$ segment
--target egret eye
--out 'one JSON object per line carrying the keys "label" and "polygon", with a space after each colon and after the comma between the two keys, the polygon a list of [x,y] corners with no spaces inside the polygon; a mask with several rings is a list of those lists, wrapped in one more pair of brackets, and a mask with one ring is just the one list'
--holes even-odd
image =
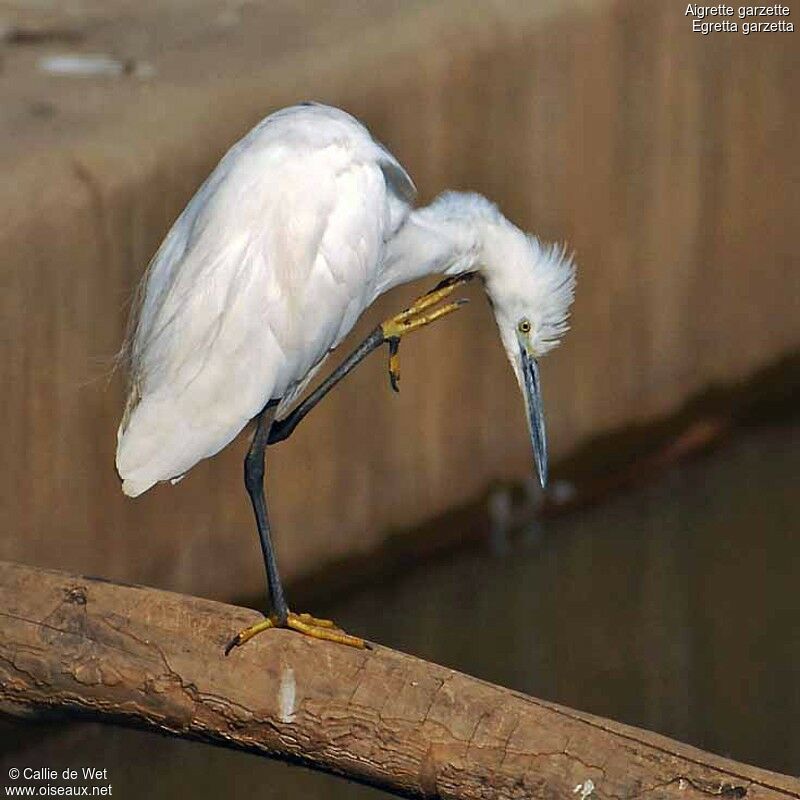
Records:
{"label": "egret eye", "polygon": [[518,331],[523,334],[528,334],[531,329],[531,325],[528,319],[521,319],[518,324]]}

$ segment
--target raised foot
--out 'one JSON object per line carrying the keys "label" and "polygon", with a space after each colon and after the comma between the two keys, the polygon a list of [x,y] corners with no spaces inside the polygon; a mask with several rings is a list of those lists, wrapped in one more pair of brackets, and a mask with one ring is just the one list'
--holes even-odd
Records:
{"label": "raised foot", "polygon": [[362,639],[345,633],[331,620],[316,618],[307,613],[296,614],[289,612],[285,625],[281,625],[273,618],[269,617],[256,624],[237,633],[227,644],[224,651],[226,656],[236,647],[241,646],[258,634],[271,628],[285,627],[315,638],[325,640],[360,649],[368,648],[367,643]]}
{"label": "raised foot", "polygon": [[401,337],[452,313],[469,301],[462,298],[439,307],[433,308],[438,303],[447,297],[458,287],[472,279],[473,273],[445,279],[432,290],[418,298],[412,305],[398,314],[382,323],[381,328],[385,342],[389,344],[389,372],[392,389],[399,391],[400,372],[399,367],[399,345]]}

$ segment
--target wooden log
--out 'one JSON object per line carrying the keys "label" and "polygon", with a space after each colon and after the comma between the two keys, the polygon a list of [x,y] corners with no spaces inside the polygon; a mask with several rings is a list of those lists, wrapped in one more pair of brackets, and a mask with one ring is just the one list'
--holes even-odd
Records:
{"label": "wooden log", "polygon": [[[658,735],[529,697],[380,646],[362,651],[313,640],[289,631],[269,631],[224,659],[222,649],[230,634],[258,618],[255,612],[189,596],[0,562],[0,702],[5,709],[75,712],[294,761],[412,797],[439,798],[696,798],[707,796],[755,799],[800,797],[800,781],[718,757]],[[454,624],[468,624],[453,609]]]}

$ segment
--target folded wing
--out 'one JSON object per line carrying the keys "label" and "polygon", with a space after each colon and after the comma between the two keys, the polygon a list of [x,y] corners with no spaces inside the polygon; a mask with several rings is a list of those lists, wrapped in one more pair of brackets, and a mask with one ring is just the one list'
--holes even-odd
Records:
{"label": "folded wing", "polygon": [[402,168],[353,118],[335,109],[315,105],[289,108],[265,119],[226,155],[177,220],[147,271],[127,348],[131,376],[128,402],[118,434],[117,466],[126,494],[138,496],[158,481],[177,478],[202,459],[219,452],[271,399],[289,398],[352,327],[371,298],[385,243],[406,217],[414,186]]}

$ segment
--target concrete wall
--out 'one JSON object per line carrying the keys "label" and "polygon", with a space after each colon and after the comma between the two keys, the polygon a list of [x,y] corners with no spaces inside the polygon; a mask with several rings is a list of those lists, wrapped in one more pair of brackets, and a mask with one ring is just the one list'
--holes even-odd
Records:
{"label": "concrete wall", "polygon": [[[55,79],[37,73],[36,59],[51,46],[7,48],[1,86],[0,149],[0,369],[3,445],[0,449],[0,557],[225,598],[257,593],[263,586],[261,562],[241,477],[243,438],[174,487],[160,486],[135,502],[122,497],[113,468],[115,432],[122,405],[122,380],[109,369],[124,330],[127,298],[168,226],[226,147],[267,111],[309,97],[341,105],[365,120],[410,170],[426,201],[445,187],[478,189],[495,199],[512,219],[547,238],[566,239],[577,252],[581,275],[572,333],[542,367],[550,436],[556,458],[592,434],[665,412],[711,381],[738,378],[797,346],[800,339],[795,231],[799,213],[795,34],[693,34],[681,7],[655,0],[612,2],[390,3],[344,2],[305,17],[289,2],[224,15],[214,3],[198,4],[187,29],[167,6],[146,10],[100,3],[83,22],[83,51],[111,50],[150,62],[158,71],[154,78]],[[474,302],[456,317],[411,339],[403,346],[403,390],[398,398],[388,390],[383,357],[374,356],[311,416],[292,439],[268,455],[268,487],[283,571],[294,576],[345,553],[370,548],[387,535],[477,496],[492,478],[519,478],[532,468],[520,399],[483,298],[471,288]],[[397,290],[369,312],[348,344],[424,287]]]}

